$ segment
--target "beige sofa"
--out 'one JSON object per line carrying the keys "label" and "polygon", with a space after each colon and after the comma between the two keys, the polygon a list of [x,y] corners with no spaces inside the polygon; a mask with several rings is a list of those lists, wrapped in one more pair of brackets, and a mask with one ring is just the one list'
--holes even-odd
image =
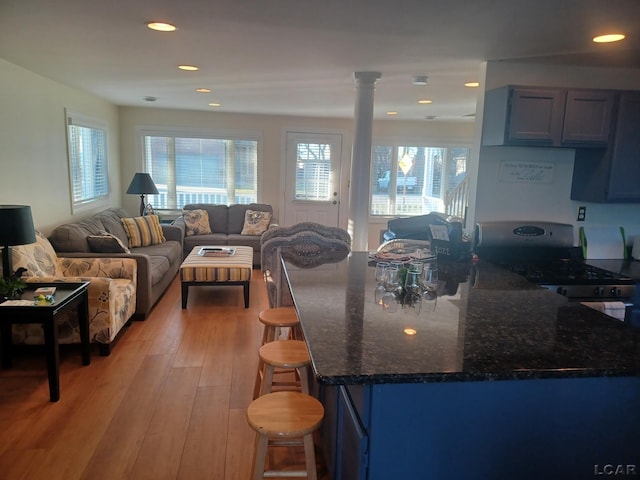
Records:
{"label": "beige sofa", "polygon": [[205,210],[209,225],[203,225],[199,228],[188,228],[184,215],[175,220],[173,224],[184,231],[183,248],[183,256],[185,257],[197,246],[209,245],[218,246],[230,245],[241,246],[248,246],[253,248],[253,264],[256,268],[260,266],[260,245],[262,232],[255,234],[244,234],[247,211],[256,212],[266,212],[269,220],[265,228],[272,228],[275,224],[272,206],[267,204],[257,203],[245,204],[221,205],[201,203],[197,204],[188,204],[183,207],[183,211],[190,211]]}
{"label": "beige sofa", "polygon": [[[183,232],[180,228],[169,225],[159,225],[163,237],[154,244],[133,247],[121,219],[133,218],[122,208],[110,208],[76,223],[65,224],[55,228],[48,238],[57,253],[67,257],[100,257],[133,258],[137,264],[137,289],[135,319],[144,319],[175,277],[182,261],[182,244]],[[130,253],[116,253],[109,245],[103,246],[97,241],[105,232],[117,238]]]}
{"label": "beige sofa", "polygon": [[[94,258],[68,258],[58,257],[49,242],[40,232],[36,232],[36,243],[13,247],[12,252],[13,265],[16,269],[23,268],[27,270],[22,278],[27,282],[89,281],[88,295],[89,303],[89,330],[91,342],[99,345],[101,354],[108,355],[119,333],[131,318],[135,311],[137,266],[135,260],[128,258],[110,258],[106,257]],[[43,328],[36,324],[14,324],[12,328],[12,344],[43,344],[44,338]],[[58,328],[59,343],[80,343],[79,327],[77,316],[72,313],[61,313]]]}

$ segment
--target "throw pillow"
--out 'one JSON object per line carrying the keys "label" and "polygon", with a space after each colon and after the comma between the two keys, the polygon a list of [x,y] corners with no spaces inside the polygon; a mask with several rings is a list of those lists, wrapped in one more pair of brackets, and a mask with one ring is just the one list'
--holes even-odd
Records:
{"label": "throw pillow", "polygon": [[185,236],[188,236],[204,234],[210,234],[212,233],[209,222],[209,216],[207,210],[201,209],[196,209],[194,210],[184,210],[183,215],[186,227]]}
{"label": "throw pillow", "polygon": [[152,245],[166,242],[157,214],[145,216],[128,218],[120,218],[128,237],[130,247],[139,247]]}
{"label": "throw pillow", "polygon": [[100,231],[98,235],[88,235],[87,240],[91,251],[97,253],[124,253],[129,254],[130,252],[129,248],[116,236],[106,231]]}
{"label": "throw pillow", "polygon": [[240,235],[261,235],[268,229],[272,216],[271,212],[256,211],[252,210],[247,210],[245,214],[245,219],[243,229]]}

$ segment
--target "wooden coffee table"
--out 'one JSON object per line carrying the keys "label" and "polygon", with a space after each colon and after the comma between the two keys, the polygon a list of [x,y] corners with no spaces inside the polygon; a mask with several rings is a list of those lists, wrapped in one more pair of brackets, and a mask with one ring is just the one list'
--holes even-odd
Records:
{"label": "wooden coffee table", "polygon": [[[253,264],[253,248],[244,246],[226,246],[222,247],[202,246],[196,246],[184,260],[180,268],[180,274],[182,289],[182,309],[186,308],[187,304],[189,287],[194,286],[212,285],[225,286],[244,286],[244,307],[249,308],[249,293]],[[223,248],[235,250],[233,255],[205,256],[198,254],[204,248]]]}
{"label": "wooden coffee table", "polygon": [[[57,282],[55,283],[29,283],[22,295],[22,305],[10,300],[0,303],[0,327],[2,351],[2,363],[4,368],[9,368],[11,364],[11,325],[15,323],[27,324],[32,323],[39,323],[43,325],[50,395],[50,400],[55,403],[60,397],[58,329],[55,324],[57,314],[75,307],[78,317],[82,350],[82,365],[90,365],[90,348],[88,302],[88,290],[89,282]],[[36,305],[34,301],[34,289],[46,286],[56,286],[53,304]]]}

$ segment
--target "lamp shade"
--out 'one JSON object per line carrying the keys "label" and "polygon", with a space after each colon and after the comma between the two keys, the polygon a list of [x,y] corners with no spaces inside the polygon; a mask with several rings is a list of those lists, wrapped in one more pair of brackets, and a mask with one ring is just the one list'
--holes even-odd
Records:
{"label": "lamp shade", "polygon": [[128,194],[158,194],[159,192],[150,174],[146,173],[142,173],[138,172],[134,176],[126,192]]}
{"label": "lamp shade", "polygon": [[35,243],[36,239],[31,210],[30,206],[20,205],[0,205],[0,246],[6,246],[21,245]]}

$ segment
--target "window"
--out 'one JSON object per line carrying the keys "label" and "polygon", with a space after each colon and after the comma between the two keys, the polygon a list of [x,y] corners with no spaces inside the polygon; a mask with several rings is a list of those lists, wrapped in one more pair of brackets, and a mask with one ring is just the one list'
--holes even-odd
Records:
{"label": "window", "polygon": [[257,202],[257,172],[259,139],[257,134],[233,135],[198,134],[144,131],[142,135],[145,169],[152,177],[159,191],[159,195],[150,195],[149,200],[156,210],[172,210],[181,209],[185,204],[198,203],[230,204],[234,203],[245,204]]}
{"label": "window", "polygon": [[331,179],[331,172],[332,168],[331,159],[331,145],[322,143],[297,143],[297,157],[295,187],[295,200],[324,201],[330,201]]}
{"label": "window", "polygon": [[70,183],[72,203],[72,212],[80,211],[85,208],[92,207],[97,203],[106,202],[109,194],[107,147],[107,128],[105,124],[97,120],[66,111]]}
{"label": "window", "polygon": [[432,212],[443,212],[448,211],[449,198],[466,178],[466,169],[469,156],[469,147],[441,147],[413,144],[398,144],[390,143],[374,145],[372,153],[371,215],[400,215],[405,216],[420,215]]}

